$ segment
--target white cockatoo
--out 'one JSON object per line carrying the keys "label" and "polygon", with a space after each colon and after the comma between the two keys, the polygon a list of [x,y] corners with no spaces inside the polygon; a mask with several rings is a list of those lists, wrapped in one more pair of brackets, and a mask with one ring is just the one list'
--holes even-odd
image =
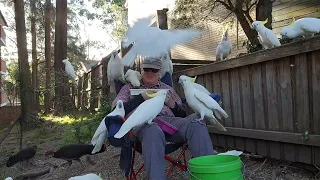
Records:
{"label": "white cockatoo", "polygon": [[130,69],[129,68],[125,74],[125,80],[130,83],[135,87],[140,87],[140,84],[141,76],[140,72]]}
{"label": "white cockatoo", "polygon": [[320,32],[320,20],[319,18],[305,17],[307,18],[302,18],[296,21],[294,17],[292,23],[288,26],[285,27],[280,30],[280,33],[282,37],[282,39],[287,39],[285,38],[292,39],[299,36],[308,37],[313,37],[315,34]]}
{"label": "white cockatoo", "polygon": [[281,44],[278,38],[275,33],[271,30],[265,27],[264,24],[266,24],[268,21],[268,19],[264,20],[266,21],[254,21],[251,26],[252,26],[252,29],[255,29],[258,33],[260,39],[259,40],[264,49],[267,49],[275,47],[281,46]]}
{"label": "white cockatoo", "polygon": [[156,116],[160,113],[164,105],[165,100],[168,92],[167,90],[162,89],[151,95],[148,96],[153,97],[145,101],[137,107],[137,108],[128,118],[122,125],[120,129],[114,136],[116,138],[121,138],[126,134],[134,127],[140,125],[144,123],[152,124],[152,122]]}
{"label": "white cockatoo", "polygon": [[201,91],[208,95],[212,94],[203,86],[201,84],[195,83],[195,81],[197,77],[197,76],[194,78],[190,78],[190,82],[196,89]]}
{"label": "white cockatoo", "polygon": [[230,42],[229,43],[228,33],[228,29],[230,25],[230,23],[223,27],[223,35],[221,41],[218,45],[216,49],[216,61],[221,61],[228,57],[227,56],[231,54],[232,46]]}
{"label": "white cockatoo", "polygon": [[90,173],[85,175],[79,176],[75,176],[68,179],[69,180],[102,180],[100,173],[99,175],[97,175],[93,173]]}
{"label": "white cockatoo", "polygon": [[92,150],[92,154],[93,154],[101,150],[101,148],[106,138],[107,138],[108,132],[107,128],[105,124],[105,118],[109,116],[114,116],[118,115],[123,117],[125,116],[125,112],[123,102],[122,100],[118,100],[116,104],[115,109],[104,118],[103,119],[98,127],[95,132],[91,141],[91,144],[94,145],[94,149]]}
{"label": "white cockatoo", "polygon": [[126,66],[132,67],[137,56],[138,55],[145,57],[160,57],[164,54],[168,54],[170,49],[176,45],[181,44],[188,43],[196,37],[201,35],[202,31],[195,29],[184,29],[166,30],[162,30],[157,27],[149,27],[151,24],[152,16],[139,19],[128,29],[126,36],[123,41],[123,46],[127,48],[130,44],[134,43],[132,47],[122,59],[122,63]]}
{"label": "white cockatoo", "polygon": [[183,87],[185,96],[188,104],[195,112],[201,116],[200,119],[195,119],[199,121],[202,120],[206,117],[207,120],[217,129],[221,131],[226,131],[225,127],[222,126],[219,121],[215,118],[214,114],[216,115],[218,119],[221,119],[223,115],[224,118],[228,118],[227,114],[214,99],[204,92],[194,87],[192,78],[189,77],[182,74],[179,78],[179,82],[182,86]]}
{"label": "white cockatoo", "polygon": [[70,76],[74,84],[76,84],[76,77],[77,77],[75,73],[74,67],[72,65],[69,61],[68,59],[65,59],[61,61],[65,64],[65,72],[66,72],[68,76]]}
{"label": "white cockatoo", "polygon": [[13,180],[13,178],[12,177],[9,177],[5,178],[5,180]]}
{"label": "white cockatoo", "polygon": [[108,83],[110,86],[110,91],[111,93],[115,93],[115,85],[114,81],[117,80],[123,83],[125,83],[124,71],[124,67],[119,56],[117,51],[113,51],[111,54],[111,56],[107,66],[107,71]]}
{"label": "white cockatoo", "polygon": [[164,54],[166,55],[162,56],[161,61],[162,65],[161,66],[162,70],[161,71],[161,79],[165,74],[166,72],[170,73],[171,76],[173,72],[173,67],[172,60],[170,58],[169,54]]}

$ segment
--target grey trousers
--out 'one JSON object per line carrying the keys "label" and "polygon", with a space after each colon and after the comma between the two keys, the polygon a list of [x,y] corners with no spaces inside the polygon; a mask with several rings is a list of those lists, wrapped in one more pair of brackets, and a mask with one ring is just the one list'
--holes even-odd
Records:
{"label": "grey trousers", "polygon": [[187,142],[189,148],[191,152],[193,157],[208,155],[212,155],[214,152],[213,147],[205,122],[200,123],[193,120],[200,118],[196,115],[192,114],[184,118],[178,117],[171,117],[159,116],[159,118],[168,122],[178,128],[179,130],[172,136],[165,138],[164,132],[161,129],[157,124],[145,124],[137,131],[137,135],[140,140],[142,144],[142,153],[144,161],[146,172],[149,180],[166,180],[165,171],[165,160],[164,158],[166,141],[177,143]]}

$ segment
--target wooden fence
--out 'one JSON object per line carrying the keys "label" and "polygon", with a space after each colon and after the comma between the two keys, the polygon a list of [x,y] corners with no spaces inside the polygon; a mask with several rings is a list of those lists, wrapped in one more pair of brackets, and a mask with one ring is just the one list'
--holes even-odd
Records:
{"label": "wooden fence", "polygon": [[254,53],[229,60],[215,63],[173,73],[174,87],[180,96],[184,97],[183,89],[177,82],[180,75],[197,76],[197,82],[205,86],[210,91],[222,94],[222,106],[230,117],[221,121],[227,128],[227,132],[220,132],[215,130],[212,126],[208,126],[214,145],[233,148],[240,150],[251,152],[277,159],[282,159],[297,162],[320,165],[320,47],[320,35],[312,39],[284,45],[279,47]]}

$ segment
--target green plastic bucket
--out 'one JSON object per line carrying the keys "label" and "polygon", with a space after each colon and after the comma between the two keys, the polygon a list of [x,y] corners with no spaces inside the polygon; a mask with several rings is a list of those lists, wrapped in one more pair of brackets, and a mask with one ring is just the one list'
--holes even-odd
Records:
{"label": "green plastic bucket", "polygon": [[242,162],[240,158],[241,157],[230,155],[209,155],[207,156],[203,156],[195,158],[192,159],[188,161],[188,168],[191,180],[243,180],[243,175],[241,170],[242,166]]}

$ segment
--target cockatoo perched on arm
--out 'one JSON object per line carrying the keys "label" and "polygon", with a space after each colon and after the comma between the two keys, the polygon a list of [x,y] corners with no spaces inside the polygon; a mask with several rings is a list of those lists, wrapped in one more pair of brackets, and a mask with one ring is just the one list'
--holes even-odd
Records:
{"label": "cockatoo perched on arm", "polygon": [[164,54],[166,55],[162,56],[161,61],[162,65],[160,66],[162,67],[161,74],[161,79],[165,74],[166,72],[170,73],[171,76],[173,72],[173,67],[172,60],[170,58],[169,54]]}
{"label": "cockatoo perched on arm", "polygon": [[93,148],[92,153],[93,154],[101,150],[101,148],[106,138],[107,138],[108,132],[107,128],[105,124],[105,118],[109,116],[114,116],[118,115],[123,117],[125,116],[125,112],[123,102],[122,100],[118,100],[116,104],[115,109],[104,118],[103,119],[95,132],[91,141],[92,145],[96,146]]}
{"label": "cockatoo perched on arm", "polygon": [[280,30],[280,33],[282,37],[282,39],[287,39],[285,38],[292,39],[296,37],[302,36],[306,37],[309,36],[313,37],[315,34],[320,32],[320,20],[319,18],[315,18],[307,17],[306,18],[302,18],[296,21],[294,17],[292,23],[288,26],[285,27]]}
{"label": "cockatoo perched on arm", "polygon": [[183,75],[179,77],[179,82],[182,86],[183,87],[185,96],[189,106],[198,114],[200,114],[201,118],[196,121],[204,120],[204,118],[208,119],[215,128],[221,131],[226,131],[225,127],[222,126],[219,121],[215,118],[214,114],[216,115],[219,120],[222,116],[226,118],[228,117],[227,113],[223,110],[217,102],[206,93],[205,92],[194,87],[192,78],[191,78],[187,76]]}
{"label": "cockatoo perched on arm", "polygon": [[264,24],[266,24],[268,21],[268,19],[264,20],[266,21],[254,21],[252,24],[252,29],[255,29],[258,33],[260,40],[261,45],[265,48],[263,49],[267,49],[275,47],[281,46],[281,44],[275,33],[271,30],[265,27]]}
{"label": "cockatoo perched on arm", "polygon": [[137,71],[131,70],[133,69],[128,69],[128,70],[125,75],[125,79],[126,81],[131,83],[134,87],[140,87],[141,74]]}
{"label": "cockatoo perched on arm", "polygon": [[110,59],[107,66],[107,71],[108,83],[110,86],[110,91],[111,93],[115,93],[115,85],[114,81],[117,80],[123,83],[125,83],[124,71],[124,67],[122,63],[121,64],[121,60],[116,51],[113,51],[111,55]]}
{"label": "cockatoo perched on arm", "polygon": [[135,59],[138,54],[144,57],[148,56],[153,57],[160,57],[164,54],[168,54],[170,49],[171,48],[179,44],[183,44],[189,42],[202,33],[200,30],[196,29],[166,30],[162,30],[157,27],[150,27],[152,16],[140,19],[136,22],[128,29],[126,37],[123,41],[123,46],[127,47],[134,42],[133,46],[131,48],[125,56],[123,57],[122,62],[125,66],[129,66],[132,67]]}
{"label": "cockatoo perched on arm", "polygon": [[218,45],[216,51],[216,61],[220,61],[224,60],[227,56],[231,54],[232,46],[230,42],[229,43],[228,34],[228,28],[230,27],[230,23],[229,25],[228,23],[226,27],[223,27],[223,34],[221,42]]}
{"label": "cockatoo perched on arm", "polygon": [[142,124],[148,122],[148,124],[151,124],[154,119],[161,111],[164,105],[165,100],[168,92],[167,90],[159,90],[154,95],[148,95],[152,97],[152,98],[145,101],[137,107],[137,108],[122,125],[120,129],[114,136],[116,138],[121,138],[126,134],[134,127]]}
{"label": "cockatoo perched on arm", "polygon": [[70,76],[74,84],[76,84],[76,76],[74,68],[71,63],[70,63],[68,59],[65,59],[61,61],[65,64],[65,70],[67,74],[68,75]]}

